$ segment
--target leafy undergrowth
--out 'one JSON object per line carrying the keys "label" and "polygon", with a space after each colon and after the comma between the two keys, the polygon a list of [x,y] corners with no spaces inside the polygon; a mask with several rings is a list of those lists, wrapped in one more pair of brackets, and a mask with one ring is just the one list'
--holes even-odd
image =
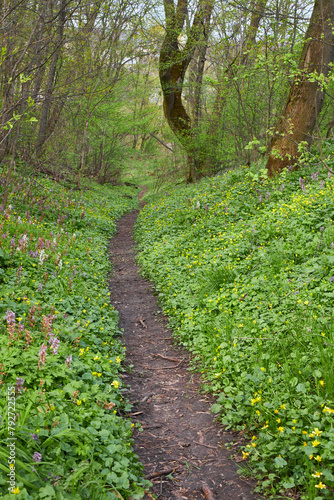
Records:
{"label": "leafy undergrowth", "polygon": [[48,180],[28,182],[18,175],[13,182],[9,206],[0,217],[1,294],[0,299],[1,328],[0,341],[0,415],[0,490],[1,498],[12,498],[12,491],[21,499],[92,499],[141,498],[147,482],[142,479],[142,467],[132,449],[132,423],[121,416],[128,406],[122,397],[122,383],[119,377],[124,351],[120,341],[117,312],[110,306],[107,278],[110,269],[107,253],[107,242],[115,230],[115,220],[137,204],[136,191],[126,188],[105,188],[95,185],[92,189],[80,193],[70,191]]}
{"label": "leafy undergrowth", "polygon": [[147,277],[155,281],[162,305],[180,342],[192,352],[212,390],[219,396],[213,409],[227,428],[243,430],[252,438],[243,451],[244,465],[240,472],[255,475],[259,480],[258,490],[273,496],[287,493],[289,489],[303,490],[303,498],[314,499],[333,495],[334,429],[333,375],[334,333],[332,313],[334,292],[334,229],[333,177],[318,166],[308,166],[297,172],[285,172],[274,180],[259,181],[256,174],[245,167],[176,191],[156,203],[145,206],[138,219],[136,234],[141,250],[139,261]]}

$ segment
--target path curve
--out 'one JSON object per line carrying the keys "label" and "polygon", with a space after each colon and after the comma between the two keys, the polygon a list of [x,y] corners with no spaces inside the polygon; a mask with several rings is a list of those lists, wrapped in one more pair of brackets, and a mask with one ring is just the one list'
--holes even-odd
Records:
{"label": "path curve", "polygon": [[[236,466],[229,458],[233,452],[224,447],[231,440],[240,442],[242,436],[225,431],[214,419],[209,407],[213,402],[211,397],[198,393],[202,383],[199,375],[189,372],[188,354],[173,343],[170,330],[166,328],[166,318],[161,315],[151,284],[140,276],[138,267],[135,263],[135,244],[133,238],[133,229],[138,213],[134,211],[122,217],[118,223],[117,233],[111,241],[110,254],[114,272],[110,282],[112,303],[119,312],[120,327],[124,329],[124,341],[127,351],[127,364],[132,370],[123,377],[129,388],[127,397],[132,403],[131,418],[142,425],[143,431],[134,431],[135,450],[145,467],[145,474],[153,483],[152,491],[162,500],[204,500],[255,500],[261,498],[252,493],[253,484],[238,475]],[[145,499],[153,498],[149,493]]]}

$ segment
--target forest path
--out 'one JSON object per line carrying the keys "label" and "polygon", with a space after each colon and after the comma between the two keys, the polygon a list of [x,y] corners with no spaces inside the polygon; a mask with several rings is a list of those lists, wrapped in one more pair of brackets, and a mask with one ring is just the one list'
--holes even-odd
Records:
{"label": "forest path", "polygon": [[[124,329],[124,341],[127,351],[127,365],[133,369],[124,375],[124,381],[130,387],[126,395],[133,405],[131,416],[133,422],[140,422],[144,431],[134,430],[135,451],[145,467],[145,474],[153,483],[152,490],[160,500],[186,499],[190,500],[254,500],[261,497],[252,494],[253,484],[237,475],[237,466],[229,459],[232,452],[223,447],[230,442],[242,442],[242,436],[225,431],[215,420],[210,410],[212,397],[198,393],[202,383],[200,376],[189,371],[188,353],[175,344],[171,337],[171,331],[166,328],[167,320],[160,312],[151,284],[139,275],[139,268],[135,262],[135,243],[133,239],[133,228],[139,211],[134,211],[120,218],[117,231],[110,244],[110,256],[114,271],[110,282],[112,303],[119,312],[120,327]],[[148,492],[146,499],[153,498]]]}

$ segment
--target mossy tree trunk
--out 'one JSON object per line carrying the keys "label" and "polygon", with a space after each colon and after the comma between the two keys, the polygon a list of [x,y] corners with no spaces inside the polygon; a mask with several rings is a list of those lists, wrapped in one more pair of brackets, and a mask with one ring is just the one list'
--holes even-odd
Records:
{"label": "mossy tree trunk", "polygon": [[[184,24],[188,15],[188,0],[178,0],[176,6],[173,0],[164,0],[164,5],[166,21],[166,30],[160,53],[159,64],[159,74],[163,95],[163,105],[164,113],[169,125],[187,152],[188,162],[188,182],[194,182],[198,176],[199,168],[198,161],[195,154],[192,134],[193,128],[192,120],[184,106],[182,95],[184,80],[187,69],[196,50],[201,48],[202,60],[205,59],[204,49],[207,45],[210,19],[214,3],[214,0],[200,0],[198,4],[192,25],[188,33],[184,48],[180,47],[179,37],[183,34]],[[203,73],[204,69],[203,61],[198,67],[198,71]],[[197,75],[200,82],[202,75]]]}

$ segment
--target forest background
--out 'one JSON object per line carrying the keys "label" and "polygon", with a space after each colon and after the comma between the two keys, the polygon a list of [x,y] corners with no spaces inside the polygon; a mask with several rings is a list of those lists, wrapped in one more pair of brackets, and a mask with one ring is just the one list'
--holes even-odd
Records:
{"label": "forest background", "polygon": [[[264,0],[177,2],[100,1],[90,2],[71,1],[55,2],[45,0],[33,2],[5,1],[1,11],[0,93],[1,97],[0,163],[8,166],[6,186],[15,165],[23,164],[23,169],[52,175],[80,186],[83,177],[97,179],[100,183],[116,182],[125,165],[128,177],[139,168],[159,188],[163,183],[189,181],[243,164],[263,162],[274,144],[275,129],[294,88],[311,91],[306,107],[295,98],[300,109],[289,112],[300,117],[300,123],[294,125],[294,118],[287,115],[276,136],[286,135],[299,151],[281,153],[287,158],[300,154],[304,146],[330,136],[334,117],[331,63],[333,56],[333,2],[301,0]],[[302,122],[306,128],[295,137],[291,137]],[[3,207],[8,198],[6,187]]]}

